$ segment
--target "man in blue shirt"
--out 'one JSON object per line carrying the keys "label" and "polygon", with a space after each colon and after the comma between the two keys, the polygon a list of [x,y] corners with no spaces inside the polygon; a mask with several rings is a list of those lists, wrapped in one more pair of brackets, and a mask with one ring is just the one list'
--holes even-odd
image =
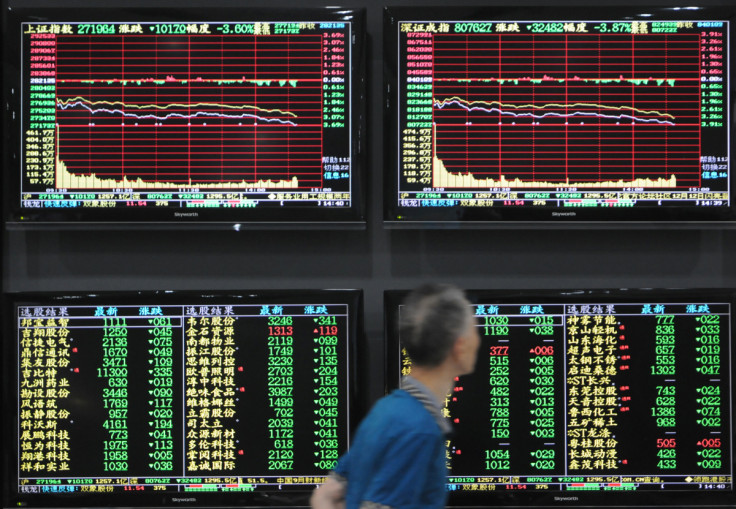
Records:
{"label": "man in blue shirt", "polygon": [[451,393],[456,377],[473,372],[480,340],[470,304],[460,289],[444,285],[427,285],[415,290],[408,295],[400,310],[400,337],[412,362],[411,375],[403,378],[401,388],[378,401],[359,427],[349,452],[342,457],[326,482],[314,492],[311,501],[313,509],[391,509],[443,508],[446,500],[446,438],[452,428],[441,413],[445,396]]}

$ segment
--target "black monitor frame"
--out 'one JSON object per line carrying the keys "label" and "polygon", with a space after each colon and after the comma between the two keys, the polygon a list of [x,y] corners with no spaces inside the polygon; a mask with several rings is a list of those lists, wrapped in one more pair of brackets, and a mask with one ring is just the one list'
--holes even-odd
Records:
{"label": "black monitor frame", "polygon": [[17,363],[19,345],[13,340],[17,335],[17,310],[23,306],[57,307],[62,306],[181,306],[190,304],[198,306],[249,305],[329,304],[346,305],[348,309],[346,334],[348,338],[345,350],[347,356],[346,377],[349,386],[345,398],[349,404],[347,419],[348,429],[344,431],[347,442],[364,411],[365,389],[362,378],[365,364],[360,360],[366,356],[363,323],[363,290],[266,290],[103,292],[15,292],[2,294],[2,316],[3,328],[2,405],[5,416],[2,427],[3,431],[2,478],[3,507],[142,507],[153,506],[176,507],[267,507],[271,506],[306,507],[315,484],[284,485],[277,489],[273,486],[262,490],[246,491],[179,492],[175,491],[135,491],[135,486],[129,485],[130,491],[117,491],[108,495],[94,492],[18,493],[19,472],[18,439],[18,387],[19,373]]}
{"label": "black monitor frame", "polygon": [[[399,69],[399,32],[401,22],[436,23],[458,21],[502,23],[508,21],[558,21],[591,20],[610,21],[700,19],[730,21],[728,55],[732,70],[736,48],[736,10],[722,5],[715,7],[712,3],[695,7],[633,5],[625,6],[537,6],[437,7],[416,8],[403,6],[386,6],[384,14],[384,225],[389,228],[561,228],[565,229],[584,228],[648,229],[653,228],[715,228],[728,229],[736,227],[736,181],[733,161],[727,163],[730,167],[728,187],[730,205],[696,206],[694,200],[670,206],[616,207],[563,206],[563,199],[556,206],[555,189],[540,189],[540,200],[549,204],[534,206],[528,203],[522,189],[511,187],[505,203],[503,197],[508,188],[483,188],[475,201],[492,200],[494,206],[466,205],[461,202],[474,196],[466,189],[458,188],[454,195],[451,189],[429,187],[404,191],[400,183],[402,148],[402,134],[399,130],[401,112],[408,106],[400,106],[404,87],[398,80],[405,78],[405,71]],[[736,117],[732,108],[724,108],[724,116],[729,116],[727,141],[731,158],[736,139]],[[431,201],[452,202],[449,206],[402,206],[401,200],[409,202]],[[732,71],[724,99],[732,105],[736,94]],[[584,198],[585,188],[581,187],[575,198]],[[550,192],[548,197],[541,196],[542,192]],[[520,207],[518,201],[526,202]]]}
{"label": "black monitor frame", "polygon": [[[14,6],[3,13],[4,25],[3,94],[6,113],[4,117],[4,199],[3,218],[8,228],[68,229],[73,228],[110,228],[263,229],[364,229],[366,220],[365,151],[366,118],[365,81],[366,35],[364,9],[322,7],[286,9],[257,7],[219,8],[185,6],[174,8],[134,8],[115,5],[84,9],[69,7],[36,8]],[[159,192],[150,197],[133,188],[131,195],[121,188],[102,196],[103,200],[124,201],[128,196],[134,205],[137,193],[146,206],[90,207],[81,202],[69,208],[25,206],[21,190],[25,136],[21,124],[28,114],[28,99],[21,96],[29,85],[24,82],[21,58],[21,22],[56,23],[178,23],[182,27],[186,23],[231,23],[230,30],[234,30],[236,21],[261,22],[347,23],[351,40],[345,42],[345,49],[350,52],[350,67],[344,70],[350,79],[350,88],[345,95],[344,125],[348,134],[346,141],[340,141],[350,160],[348,204],[344,198],[347,193],[338,189],[330,193],[329,179],[324,181],[321,194],[305,195],[297,200],[289,200],[289,189],[279,190],[266,188],[259,190],[235,189],[233,195],[218,194],[222,203],[217,207],[207,206],[207,189],[187,186],[162,190],[160,198],[170,202],[172,206],[156,207]],[[74,202],[72,193],[49,193],[52,198],[57,194],[61,201]],[[245,202],[239,206],[223,206],[226,200]],[[192,207],[185,203],[198,200],[205,203]],[[329,164],[322,162],[321,173],[325,173]],[[342,168],[344,161],[334,161],[336,168]],[[277,195],[279,191],[286,194],[283,200]],[[262,203],[252,206],[261,195]]]}

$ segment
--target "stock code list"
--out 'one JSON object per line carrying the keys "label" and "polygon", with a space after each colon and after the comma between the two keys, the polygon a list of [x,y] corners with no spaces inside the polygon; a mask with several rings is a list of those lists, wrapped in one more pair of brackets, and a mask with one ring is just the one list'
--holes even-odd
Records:
{"label": "stock code list", "polygon": [[[446,402],[446,414],[454,423],[455,435],[448,445],[448,484],[450,491],[533,490],[732,490],[732,415],[730,385],[730,309],[728,304],[604,304],[476,305],[475,312],[483,340],[475,373],[460,379]],[[403,374],[410,372],[410,361],[404,356]]]}
{"label": "stock code list", "polygon": [[217,491],[287,489],[320,482],[348,443],[347,304],[260,304],[250,305],[18,307],[19,492],[109,492],[129,490]]}

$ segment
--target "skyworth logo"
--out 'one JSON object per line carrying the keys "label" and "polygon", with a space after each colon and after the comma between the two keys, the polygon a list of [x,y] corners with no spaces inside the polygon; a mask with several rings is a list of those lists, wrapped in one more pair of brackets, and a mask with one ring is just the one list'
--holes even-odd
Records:
{"label": "skyworth logo", "polygon": [[579,497],[573,496],[555,496],[554,499],[557,502],[575,502],[579,500]]}

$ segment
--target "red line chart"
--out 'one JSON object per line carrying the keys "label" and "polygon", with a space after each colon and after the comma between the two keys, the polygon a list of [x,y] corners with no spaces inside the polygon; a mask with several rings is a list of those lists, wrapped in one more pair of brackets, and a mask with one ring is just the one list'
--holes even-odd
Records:
{"label": "red line chart", "polygon": [[56,39],[56,107],[57,187],[78,189],[99,187],[154,188],[194,187],[215,188],[322,188],[322,36],[313,34],[256,36],[252,35],[147,35],[120,35],[59,35]]}
{"label": "red line chart", "polygon": [[689,187],[700,186],[700,34],[541,34],[510,33],[504,34],[432,34],[433,185],[437,187]]}

